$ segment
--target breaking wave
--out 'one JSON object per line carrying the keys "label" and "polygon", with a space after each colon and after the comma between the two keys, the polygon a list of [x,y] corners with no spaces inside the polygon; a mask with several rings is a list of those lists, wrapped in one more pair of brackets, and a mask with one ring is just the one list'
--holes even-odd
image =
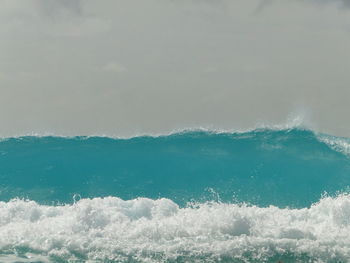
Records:
{"label": "breaking wave", "polygon": [[0,262],[279,262],[350,262],[350,197],[349,193],[350,179],[349,140],[299,128],[277,129],[264,128],[246,132],[235,132],[187,131],[156,137],[144,136],[126,139],[99,137],[38,137],[32,136],[1,139],[0,146]]}

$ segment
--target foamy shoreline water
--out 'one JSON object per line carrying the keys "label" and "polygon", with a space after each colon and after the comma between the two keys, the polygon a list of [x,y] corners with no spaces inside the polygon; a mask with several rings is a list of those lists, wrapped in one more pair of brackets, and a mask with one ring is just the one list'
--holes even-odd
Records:
{"label": "foamy shoreline water", "polygon": [[32,201],[14,200],[7,202],[0,202],[0,260],[6,263],[6,259],[14,256],[32,263],[31,258],[44,257],[47,262],[81,262],[90,260],[98,262],[165,262],[192,262],[204,260],[206,262],[227,262],[223,259],[235,262],[268,262],[274,258],[281,259],[290,257],[296,261],[302,262],[306,259],[310,262],[347,262],[350,258],[350,195],[341,195],[334,198],[326,197],[309,208],[297,209],[282,209],[272,206],[263,208],[255,206],[210,202],[181,208],[168,198],[155,200],[144,198],[126,201],[115,197],[83,199],[71,205],[57,206],[44,206]]}

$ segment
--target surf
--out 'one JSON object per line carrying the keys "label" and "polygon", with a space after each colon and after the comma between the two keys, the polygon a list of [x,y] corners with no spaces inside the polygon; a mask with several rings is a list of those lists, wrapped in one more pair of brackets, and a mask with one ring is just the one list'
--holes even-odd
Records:
{"label": "surf", "polygon": [[350,195],[341,195],[334,198],[326,197],[308,208],[296,209],[280,208],[273,206],[261,207],[244,204],[233,204],[213,202],[195,203],[182,208],[172,201],[164,198],[155,200],[142,198],[125,201],[116,197],[82,199],[73,204],[54,206],[41,205],[35,202],[15,199],[8,202],[0,202],[0,261],[9,263],[14,258],[20,262],[204,262],[276,262],[280,259],[284,262],[347,262],[350,255],[349,241],[350,213]]}
{"label": "surf", "polygon": [[0,141],[0,262],[278,262],[348,262],[350,257],[349,238],[350,195],[348,190],[350,179],[349,139],[322,134],[299,127],[287,128],[265,128],[242,132],[231,132],[200,130],[185,131],[159,136],[142,136],[130,138],[32,136],[4,138]]}

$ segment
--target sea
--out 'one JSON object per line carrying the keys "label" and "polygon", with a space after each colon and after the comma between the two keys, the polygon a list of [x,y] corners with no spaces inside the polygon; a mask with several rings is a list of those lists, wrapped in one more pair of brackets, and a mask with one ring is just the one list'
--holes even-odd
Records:
{"label": "sea", "polygon": [[242,132],[200,130],[187,130],[159,136],[140,136],[128,138],[91,137],[26,136],[0,139],[0,262],[145,262],[149,263],[164,262],[174,263],[181,262],[274,262],[350,262],[350,139],[323,134],[303,127],[286,128],[260,128]]}

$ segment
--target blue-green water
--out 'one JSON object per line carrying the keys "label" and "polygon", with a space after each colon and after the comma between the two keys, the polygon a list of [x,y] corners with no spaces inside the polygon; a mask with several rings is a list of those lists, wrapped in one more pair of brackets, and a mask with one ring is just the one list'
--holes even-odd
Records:
{"label": "blue-green water", "polygon": [[116,139],[101,137],[24,137],[3,139],[0,143],[0,231],[0,262],[121,262],[278,262],[350,262],[350,196],[346,195],[350,180],[350,160],[346,152],[348,144],[348,139],[316,134],[312,131],[294,128],[286,130],[261,129],[243,133],[219,133],[200,131],[185,132],[159,137],[139,137],[127,139]]}

